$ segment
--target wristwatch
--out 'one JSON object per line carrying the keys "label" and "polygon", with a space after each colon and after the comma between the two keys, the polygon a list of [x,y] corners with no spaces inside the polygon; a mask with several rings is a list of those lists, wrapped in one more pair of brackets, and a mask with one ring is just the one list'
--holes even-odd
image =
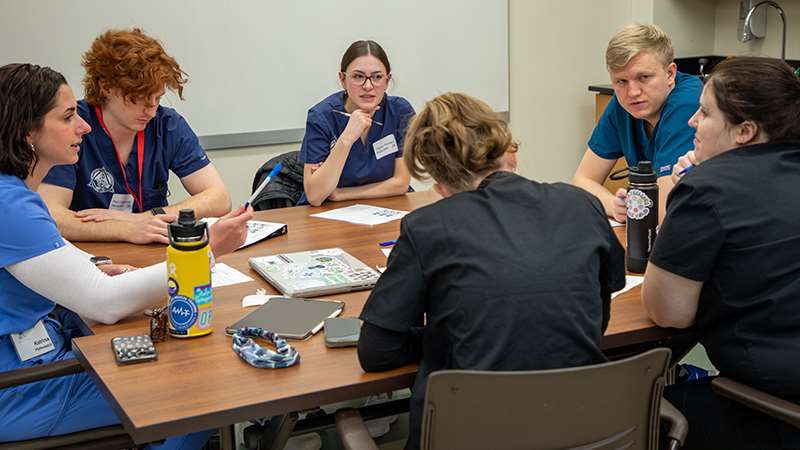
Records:
{"label": "wristwatch", "polygon": [[156,208],[152,208],[150,211],[153,215],[166,214],[166,211],[161,207],[154,207]]}

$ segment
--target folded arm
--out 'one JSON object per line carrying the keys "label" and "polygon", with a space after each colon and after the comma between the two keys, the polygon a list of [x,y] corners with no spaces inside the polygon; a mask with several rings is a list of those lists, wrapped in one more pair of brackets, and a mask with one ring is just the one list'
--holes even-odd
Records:
{"label": "folded arm", "polygon": [[420,326],[411,328],[406,332],[398,332],[390,330],[365,322],[361,327],[358,349],[359,360],[363,369],[368,372],[389,370],[406,365],[421,359],[422,355],[422,338],[423,330]]}
{"label": "folded arm", "polygon": [[64,238],[74,241],[125,241],[138,244],[142,244],[155,242],[168,243],[167,234],[167,224],[174,220],[174,216],[169,214],[154,216],[149,212],[141,213],[129,213],[99,209],[93,209],[78,213],[69,209],[73,196],[73,190],[65,187],[42,183],[37,190],[45,202],[58,227],[61,234]]}
{"label": "folded arm", "polygon": [[573,177],[572,183],[576,186],[581,188],[592,194],[600,200],[607,216],[611,217],[620,222],[625,222],[626,218],[626,213],[624,205],[624,192],[615,194],[611,193],[602,185],[615,165],[616,160],[608,159],[603,158],[594,153],[591,149],[587,149]]}
{"label": "folded arm", "polygon": [[394,175],[387,179],[382,181],[359,186],[340,188],[336,188],[329,196],[330,201],[339,201],[360,199],[379,198],[400,195],[407,193],[410,180],[410,176],[402,158],[395,158]]}
{"label": "folded arm", "polygon": [[642,289],[642,300],[648,315],[660,327],[687,328],[694,323],[697,311],[700,293],[703,286],[702,282],[689,279],[663,269],[650,262],[647,266]]}
{"label": "folded arm", "polygon": [[188,193],[190,197],[178,203],[164,207],[166,212],[177,216],[180,210],[188,208],[194,210],[196,217],[220,217],[231,211],[231,199],[224,182],[219,172],[211,163],[195,172],[180,179],[181,183]]}

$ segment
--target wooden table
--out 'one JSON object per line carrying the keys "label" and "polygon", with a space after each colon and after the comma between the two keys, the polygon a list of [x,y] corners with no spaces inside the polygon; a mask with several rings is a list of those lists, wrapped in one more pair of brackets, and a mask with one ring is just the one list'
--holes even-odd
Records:
{"label": "wooden table", "polygon": [[[339,246],[371,266],[385,265],[386,260],[377,243],[398,237],[399,220],[372,227],[310,217],[312,213],[345,206],[356,202],[342,202],[317,208],[297,207],[255,213],[257,219],[288,224],[288,234],[259,243],[217,259],[252,277],[256,281],[214,289],[215,309],[213,323],[216,330],[212,335],[188,340],[173,339],[157,344],[158,361],[128,366],[116,366],[110,345],[112,336],[146,333],[149,321],[143,316],[129,318],[111,326],[93,326],[94,335],[75,339],[75,353],[121,419],[125,428],[138,444],[172,435],[214,428],[259,417],[275,415],[412,386],[417,368],[416,364],[381,373],[364,373],[360,367],[354,348],[328,349],[321,333],[303,342],[291,342],[301,354],[301,364],[285,369],[257,369],[248,365],[231,351],[231,340],[221,331],[250,311],[241,307],[241,298],[263,287],[269,292],[278,293],[249,267],[247,261],[252,256]],[[635,288],[612,301],[612,317],[603,345],[609,348],[650,341],[669,336],[669,331],[656,327],[646,316],[639,300],[639,289]],[[165,247],[160,245],[139,246],[122,243],[84,243],[79,246],[90,253],[110,256],[116,261],[142,266],[158,262],[165,258]],[[429,191],[390,198],[360,202],[403,210],[413,210],[439,198]],[[358,316],[365,302],[369,291],[327,296],[345,301],[344,316]]]}

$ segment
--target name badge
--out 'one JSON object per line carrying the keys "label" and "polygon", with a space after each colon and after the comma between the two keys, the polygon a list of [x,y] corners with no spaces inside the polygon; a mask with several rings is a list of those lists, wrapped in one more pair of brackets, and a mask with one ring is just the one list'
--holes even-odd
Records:
{"label": "name badge", "polygon": [[131,213],[132,212],[134,200],[133,196],[129,194],[118,194],[114,193],[112,197],[111,202],[108,209],[118,211]]}
{"label": "name badge", "polygon": [[376,159],[380,159],[388,155],[398,152],[398,145],[396,140],[394,134],[391,134],[377,141],[373,145],[374,151]]}
{"label": "name badge", "polygon": [[41,319],[31,328],[21,333],[12,333],[9,335],[18,355],[23,362],[55,350],[55,346],[48,333]]}

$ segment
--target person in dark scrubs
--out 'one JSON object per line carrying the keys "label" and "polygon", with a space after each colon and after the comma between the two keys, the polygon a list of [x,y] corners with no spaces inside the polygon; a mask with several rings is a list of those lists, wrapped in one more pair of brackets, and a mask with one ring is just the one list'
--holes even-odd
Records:
{"label": "person in dark scrubs", "polygon": [[[697,111],[688,122],[695,129],[694,150],[679,159],[673,171],[675,185],[668,198],[667,213],[657,236],[644,279],[642,297],[649,316],[662,327],[695,328],[714,366],[725,376],[792,402],[800,402],[800,194],[800,80],[785,62],[769,58],[737,57],[718,63],[704,88]],[[712,376],[666,387],[664,395],[689,419],[689,433],[683,449],[800,449],[800,431],[766,415],[716,394],[711,387]]]}
{"label": "person in dark scrubs", "polygon": [[404,159],[413,177],[431,176],[435,181],[434,189],[444,198],[403,217],[398,240],[389,257],[387,268],[372,291],[361,314],[363,324],[358,345],[359,362],[366,371],[388,370],[421,360],[411,399],[410,433],[406,448],[419,449],[424,395],[428,375],[436,370],[453,369],[499,370],[527,370],[569,367],[606,361],[599,344],[609,319],[610,293],[625,286],[624,252],[609,224],[600,201],[582,189],[563,183],[539,183],[515,174],[517,148],[504,122],[483,102],[463,94],[446,93],[431,100],[409,126]]}

